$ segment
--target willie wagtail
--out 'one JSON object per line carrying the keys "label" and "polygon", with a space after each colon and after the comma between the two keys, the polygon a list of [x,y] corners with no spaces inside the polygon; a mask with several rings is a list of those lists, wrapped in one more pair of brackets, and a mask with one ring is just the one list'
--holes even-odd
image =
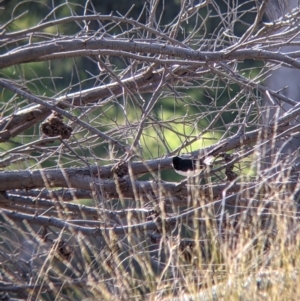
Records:
{"label": "willie wagtail", "polygon": [[201,173],[202,170],[207,166],[211,166],[214,158],[214,153],[224,146],[224,144],[223,144],[202,157],[203,158],[197,159],[184,159],[178,156],[172,158],[172,164],[175,171],[179,174],[183,176],[190,177],[195,176]]}

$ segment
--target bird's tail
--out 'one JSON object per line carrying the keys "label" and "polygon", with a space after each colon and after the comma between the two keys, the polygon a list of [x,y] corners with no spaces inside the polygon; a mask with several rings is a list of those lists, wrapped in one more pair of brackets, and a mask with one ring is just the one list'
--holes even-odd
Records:
{"label": "bird's tail", "polygon": [[221,148],[227,144],[227,142],[225,142],[213,149],[208,153],[204,156],[203,163],[208,166],[212,165],[216,152],[220,150]]}
{"label": "bird's tail", "polygon": [[212,155],[208,156],[206,156],[203,160],[203,164],[207,166],[211,166],[213,162],[214,158],[214,156]]}

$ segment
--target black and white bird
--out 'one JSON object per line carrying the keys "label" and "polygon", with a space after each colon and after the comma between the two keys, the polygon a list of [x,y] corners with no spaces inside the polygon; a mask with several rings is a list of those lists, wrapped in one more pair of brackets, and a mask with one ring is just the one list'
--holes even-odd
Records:
{"label": "black and white bird", "polygon": [[188,177],[192,177],[197,175],[200,174],[203,169],[208,166],[211,166],[213,162],[214,158],[214,153],[224,146],[224,144],[214,149],[206,155],[199,159],[187,159],[179,157],[180,156],[173,157],[172,161],[172,165],[174,169],[175,172],[183,176]]}

